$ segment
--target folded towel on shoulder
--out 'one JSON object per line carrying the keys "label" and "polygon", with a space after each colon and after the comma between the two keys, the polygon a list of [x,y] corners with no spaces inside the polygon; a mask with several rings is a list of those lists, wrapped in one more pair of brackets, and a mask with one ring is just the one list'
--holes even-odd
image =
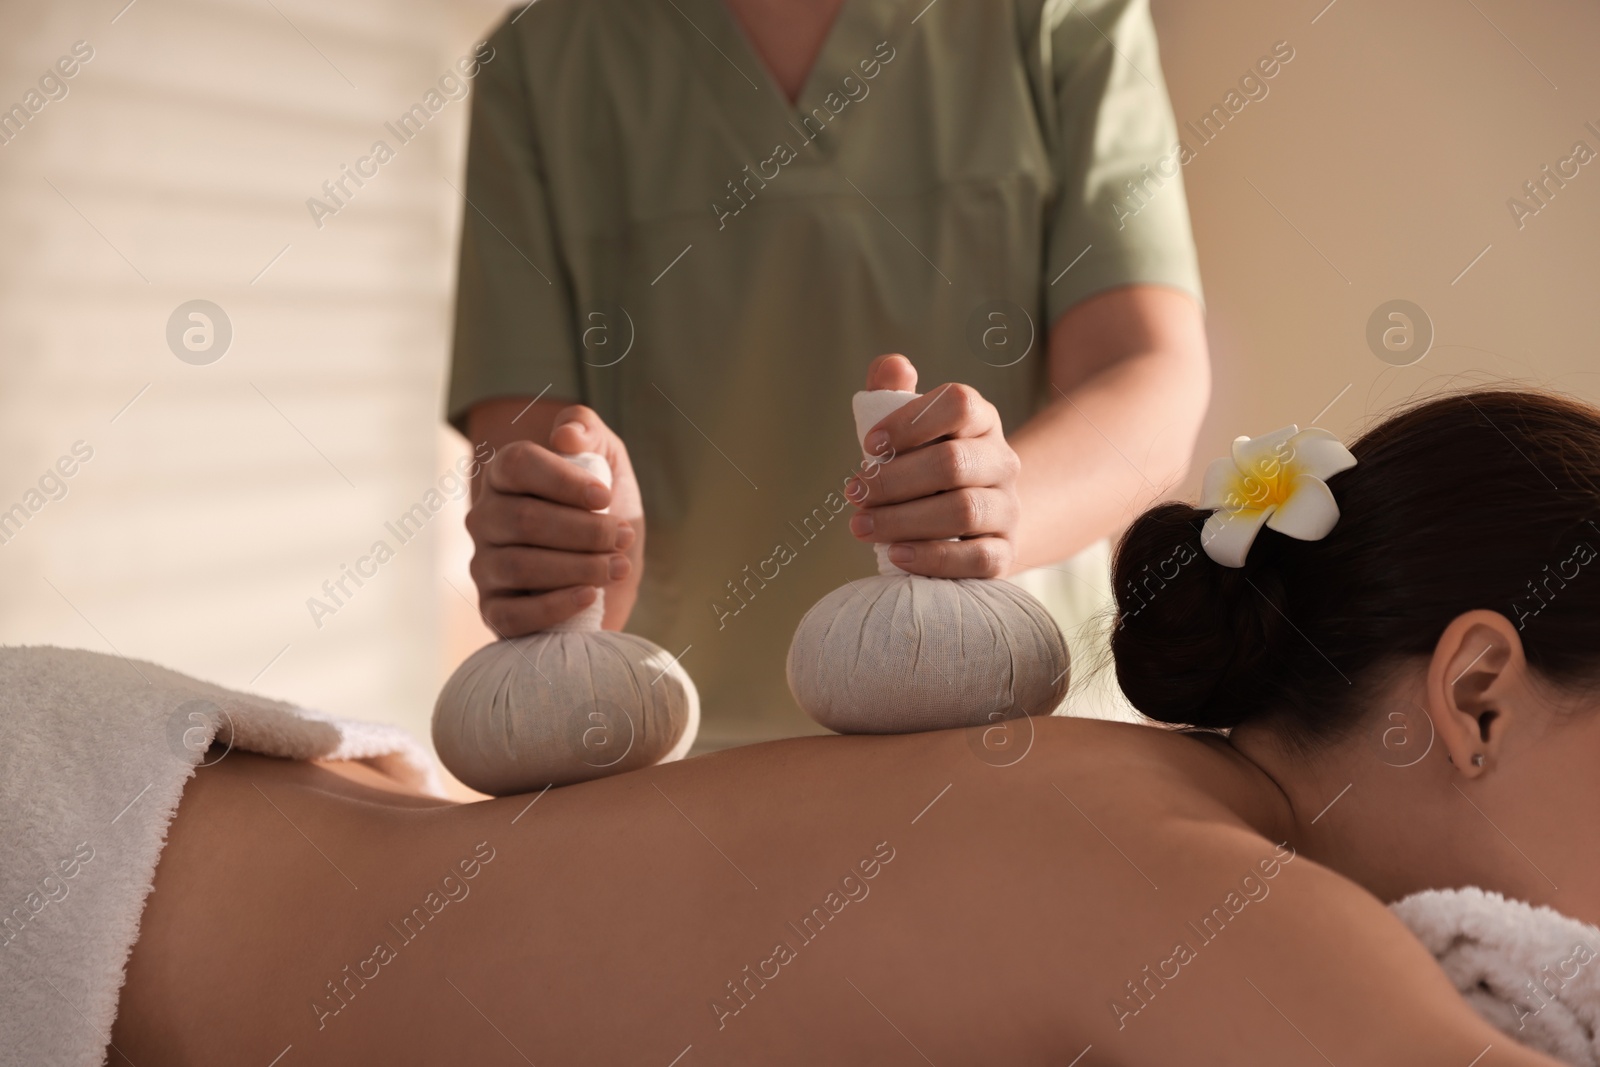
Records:
{"label": "folded towel on shoulder", "polygon": [[148,663],[79,650],[0,647],[0,902],[0,1060],[46,1067],[86,1067],[103,1064],[123,978],[165,836],[186,784],[198,765],[219,758],[211,743],[291,759],[356,759],[427,792],[443,795],[436,765],[426,750],[405,731],[379,724],[343,720],[207,683]]}
{"label": "folded towel on shoulder", "polygon": [[1600,1067],[1600,928],[1574,920],[1547,907],[1536,907],[1476,888],[1419,892],[1392,905],[1392,909],[1436,957],[1446,973],[1481,1016],[1515,1039],[1574,1066]]}

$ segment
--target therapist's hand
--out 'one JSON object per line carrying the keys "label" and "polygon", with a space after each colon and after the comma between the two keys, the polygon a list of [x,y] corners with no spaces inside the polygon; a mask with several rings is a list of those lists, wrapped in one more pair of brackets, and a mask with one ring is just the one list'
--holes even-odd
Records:
{"label": "therapist's hand", "polygon": [[[881,463],[868,465],[846,485],[846,495],[858,508],[850,528],[860,541],[890,544],[890,560],[911,573],[939,577],[996,578],[1012,570],[1020,511],[1017,487],[1021,461],[1005,440],[997,410],[972,387],[954,383],[937,387],[883,419],[866,437],[868,455],[892,457]],[[915,390],[917,373],[907,357],[893,353],[876,358],[868,372],[866,389]]]}
{"label": "therapist's hand", "polygon": [[[641,496],[624,444],[590,408],[578,405],[563,408],[554,418],[547,447],[526,439],[500,444],[482,476],[465,523],[476,547],[470,570],[479,591],[480,611],[486,622],[503,638],[525,635],[568,619],[594,600],[597,586],[607,589],[607,628],[620,627],[635,597],[642,572],[644,526]],[[613,472],[612,489],[556,453],[595,452],[607,458]],[[593,513],[607,507],[609,514]]]}

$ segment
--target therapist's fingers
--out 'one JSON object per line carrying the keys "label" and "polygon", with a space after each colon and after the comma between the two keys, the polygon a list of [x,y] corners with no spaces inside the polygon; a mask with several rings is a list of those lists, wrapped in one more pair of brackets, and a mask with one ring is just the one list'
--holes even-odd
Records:
{"label": "therapist's fingers", "polygon": [[933,442],[913,451],[891,455],[883,462],[865,464],[845,486],[845,497],[860,508],[871,508],[908,501],[950,490],[1011,485],[1020,471],[1020,459],[999,434],[976,438],[952,438]]}
{"label": "therapist's fingers", "polygon": [[480,612],[486,624],[502,639],[517,637],[542,630],[571,618],[594,601],[597,591],[588,585],[531,595],[506,595],[484,596],[480,598]]}
{"label": "therapist's fingers", "polygon": [[[483,495],[467,515],[467,528],[477,546],[531,546],[590,553],[626,550],[634,540],[633,525],[618,515],[597,513],[524,495],[494,493]],[[551,588],[555,583],[548,583],[542,588]]]}
{"label": "therapist's fingers", "polygon": [[502,446],[487,467],[488,489],[504,494],[515,494],[537,497],[572,507],[592,510],[607,507],[612,494],[595,476],[548,449],[526,440],[518,440]]}
{"label": "therapist's fingers", "polygon": [[911,401],[884,418],[865,438],[865,451],[870,455],[903,454],[943,437],[973,438],[1001,431],[1001,423],[997,409],[972,387],[961,383],[949,383]]}
{"label": "therapist's fingers", "polygon": [[968,488],[922,497],[908,502],[860,511],[851,517],[850,528],[859,539],[878,544],[978,536],[1007,536],[1016,526],[1019,508],[1016,495],[999,488]]}
{"label": "therapist's fingers", "polygon": [[546,591],[581,585],[600,586],[625,578],[631,572],[632,564],[625,554],[573,552],[522,546],[488,547],[474,554],[469,572],[483,597]]}
{"label": "therapist's fingers", "polygon": [[914,574],[944,578],[997,578],[1007,573],[1014,559],[1012,542],[1000,537],[981,537],[956,541],[929,541],[894,544],[890,549],[890,558],[898,566]]}

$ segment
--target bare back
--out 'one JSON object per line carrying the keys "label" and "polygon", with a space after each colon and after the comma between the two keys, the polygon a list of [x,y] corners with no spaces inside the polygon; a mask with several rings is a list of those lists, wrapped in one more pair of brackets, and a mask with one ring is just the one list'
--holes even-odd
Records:
{"label": "bare back", "polygon": [[977,731],[773,742],[533,796],[454,806],[391,794],[317,767],[236,755],[197,774],[172,828],[132,960],[114,1041],[136,1063],[252,1062],[337,1063],[1026,1063],[1137,1064],[1327,1063],[1464,1065],[1492,1044],[1480,1065],[1553,1063],[1504,1041],[1465,1006],[1424,951],[1375,898],[1271,838],[1279,796],[1219,745],[1154,729],[1082,720],[1043,719],[1022,759],[985,750]]}

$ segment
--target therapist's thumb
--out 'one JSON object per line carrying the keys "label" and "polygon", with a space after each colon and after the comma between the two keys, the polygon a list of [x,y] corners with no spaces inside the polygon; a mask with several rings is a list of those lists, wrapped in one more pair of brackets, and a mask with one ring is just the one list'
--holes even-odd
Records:
{"label": "therapist's thumb", "polygon": [[915,391],[918,376],[914,366],[908,358],[897,352],[878,356],[868,368],[865,390],[882,390]]}
{"label": "therapist's thumb", "polygon": [[[549,448],[556,452],[570,455],[582,452],[598,453],[608,462],[612,473],[610,502],[609,507],[613,515],[642,529],[643,509],[636,477],[633,471],[626,446],[618,435],[588,406],[574,405],[561,410],[553,421]],[[635,539],[632,555],[636,567],[642,566],[642,541]]]}
{"label": "therapist's thumb", "polygon": [[568,455],[583,452],[609,453],[607,446],[615,436],[592,409],[583,405],[572,405],[560,411],[553,422],[549,447],[553,450]]}

